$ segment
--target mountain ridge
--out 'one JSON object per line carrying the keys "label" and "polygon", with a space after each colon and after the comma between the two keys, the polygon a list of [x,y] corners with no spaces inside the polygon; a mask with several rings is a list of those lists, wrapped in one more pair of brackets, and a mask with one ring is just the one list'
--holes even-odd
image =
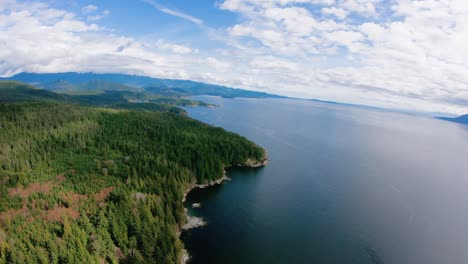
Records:
{"label": "mountain ridge", "polygon": [[468,125],[468,114],[467,114],[452,118],[450,117],[436,117],[439,119],[443,120],[457,123],[464,124]]}
{"label": "mountain ridge", "polygon": [[165,91],[165,95],[178,96],[210,95],[230,98],[287,98],[284,96],[261,92],[229,87],[220,85],[210,84],[188,80],[164,79],[145,76],[111,73],[79,73],[75,72],[55,73],[31,73],[23,72],[10,77],[0,78],[0,80],[14,80],[23,82],[34,85],[42,89],[60,91],[85,90],[125,90],[137,92],[145,92]]}
{"label": "mountain ridge", "polygon": [[185,190],[196,184],[206,184],[223,178],[225,164],[240,164],[249,168],[266,160],[266,151],[255,143],[237,134],[195,120],[185,115],[185,111],[177,106],[187,104],[200,104],[201,102],[180,98],[166,98],[161,96],[123,91],[108,91],[95,95],[74,95],[60,94],[15,81],[0,81],[0,195],[0,263],[180,263],[184,253],[180,232],[190,219],[187,215],[182,201]]}

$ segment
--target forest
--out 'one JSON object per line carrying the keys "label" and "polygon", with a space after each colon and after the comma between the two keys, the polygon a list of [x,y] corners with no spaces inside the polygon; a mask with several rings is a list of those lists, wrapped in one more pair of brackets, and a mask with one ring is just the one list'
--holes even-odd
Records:
{"label": "forest", "polygon": [[[182,255],[182,244],[179,238],[180,227],[186,220],[182,201],[183,193],[191,184],[204,182],[222,177],[224,167],[237,164],[242,165],[252,160],[262,161],[266,158],[264,149],[243,137],[220,128],[207,125],[180,114],[184,112],[155,105],[123,103],[114,107],[104,107],[84,105],[63,100],[62,94],[51,100],[36,100],[28,95],[29,100],[12,100],[19,97],[17,93],[10,94],[10,99],[0,87],[0,135],[0,263],[180,263]],[[31,93],[26,86],[25,91]]]}

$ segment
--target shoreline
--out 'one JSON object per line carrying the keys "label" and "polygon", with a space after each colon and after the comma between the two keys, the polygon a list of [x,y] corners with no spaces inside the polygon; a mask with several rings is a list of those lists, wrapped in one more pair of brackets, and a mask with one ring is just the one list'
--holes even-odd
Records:
{"label": "shoreline", "polygon": [[[211,180],[210,182],[201,184],[190,184],[188,188],[184,191],[183,196],[182,203],[186,202],[187,195],[194,189],[202,189],[218,185],[231,180],[227,175],[226,168],[233,167],[233,165],[229,165],[224,167],[223,172],[223,177],[216,180]],[[188,215],[188,209],[184,207],[185,215],[188,222],[180,228],[179,233],[179,240],[183,231],[188,231],[188,230],[204,226],[207,223],[201,218]],[[254,168],[258,168],[266,166],[269,163],[268,152],[265,151],[265,158],[261,161],[255,161],[249,158],[244,164],[240,164],[234,165],[235,167]],[[181,264],[186,264],[190,260],[190,256],[187,250],[183,246],[182,253]]]}

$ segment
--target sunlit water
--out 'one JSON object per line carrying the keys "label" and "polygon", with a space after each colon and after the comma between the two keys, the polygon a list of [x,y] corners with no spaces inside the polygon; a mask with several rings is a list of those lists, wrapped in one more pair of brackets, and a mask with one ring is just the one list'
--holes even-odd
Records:
{"label": "sunlit water", "polygon": [[209,225],[183,234],[183,240],[192,257],[191,263],[315,263],[319,264],[378,263],[403,264],[468,264],[468,127],[431,118],[362,108],[305,101],[280,99],[225,99],[210,97],[201,99],[223,106],[215,108],[188,108],[191,117],[245,136],[267,149],[270,157],[270,165],[261,169],[238,169],[227,171],[232,181],[216,187],[190,192],[186,206],[199,201],[202,208],[190,209],[190,213],[205,218]]}

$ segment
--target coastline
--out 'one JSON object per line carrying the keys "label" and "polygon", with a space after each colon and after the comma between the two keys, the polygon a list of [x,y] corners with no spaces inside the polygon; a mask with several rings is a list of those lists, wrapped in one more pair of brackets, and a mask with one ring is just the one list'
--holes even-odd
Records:
{"label": "coastline", "polygon": [[[223,175],[220,179],[214,180],[209,181],[211,182],[200,184],[192,184],[184,191],[183,196],[182,203],[186,202],[187,195],[194,189],[198,188],[202,189],[210,187],[221,184],[225,181],[229,181],[232,179],[227,176],[226,172],[226,168],[232,167],[233,165],[229,165],[224,167],[223,171]],[[188,215],[188,209],[184,208],[187,223],[180,228],[179,233],[179,240],[183,231],[186,231],[191,229],[200,227],[206,225],[206,222],[201,218]],[[268,152],[265,151],[265,155],[262,161],[256,161],[249,158],[244,164],[238,164],[234,166],[238,167],[251,168],[257,168],[266,166],[269,163]],[[182,250],[182,257],[180,263],[185,264],[190,260],[190,256],[187,250],[184,247]]]}

